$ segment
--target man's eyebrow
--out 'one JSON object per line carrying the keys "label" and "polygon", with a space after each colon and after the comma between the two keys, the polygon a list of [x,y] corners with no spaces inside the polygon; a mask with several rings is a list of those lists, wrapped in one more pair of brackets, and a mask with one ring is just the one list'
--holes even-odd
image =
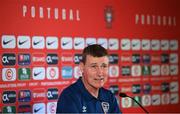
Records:
{"label": "man's eyebrow", "polygon": [[109,64],[107,63],[101,63],[104,64]]}
{"label": "man's eyebrow", "polygon": [[90,65],[96,65],[98,63],[90,63]]}
{"label": "man's eyebrow", "polygon": [[[90,63],[90,65],[97,65],[99,63]],[[108,65],[108,63],[103,63],[100,65]]]}
{"label": "man's eyebrow", "polygon": [[107,65],[108,67],[108,63],[102,63],[102,65]]}

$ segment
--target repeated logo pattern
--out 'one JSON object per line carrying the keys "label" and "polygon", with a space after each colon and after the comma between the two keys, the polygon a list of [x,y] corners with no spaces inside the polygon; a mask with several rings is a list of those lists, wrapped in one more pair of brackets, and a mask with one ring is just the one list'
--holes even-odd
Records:
{"label": "repeated logo pattern", "polygon": [[[14,113],[18,112],[22,113],[26,112],[41,113],[55,113],[57,103],[56,102],[61,91],[64,87],[72,83],[82,75],[82,74],[78,66],[82,59],[81,51],[88,45],[96,44],[96,43],[101,45],[110,52],[109,59],[110,63],[109,68],[109,78],[108,82],[109,88],[112,92],[119,99],[117,96],[119,92],[125,92],[130,94],[145,107],[152,106],[157,106],[169,104],[175,104],[179,103],[179,84],[178,80],[179,71],[178,40],[174,39],[140,39],[136,38],[132,39],[128,38],[109,38],[99,37],[101,38],[89,37],[86,38],[78,36],[79,37],[64,36],[60,38],[57,36],[36,36],[20,35],[16,37],[15,35],[3,35],[0,37],[2,52],[0,55],[1,69],[0,73],[2,78],[0,80],[4,83],[0,84],[0,89],[7,87],[0,95],[2,102],[0,102],[3,105],[2,110],[3,113]],[[138,105],[129,98],[121,98],[118,102],[122,108],[138,107]],[[24,89],[20,88],[23,86],[28,87]],[[17,101],[21,103],[16,106]]]}

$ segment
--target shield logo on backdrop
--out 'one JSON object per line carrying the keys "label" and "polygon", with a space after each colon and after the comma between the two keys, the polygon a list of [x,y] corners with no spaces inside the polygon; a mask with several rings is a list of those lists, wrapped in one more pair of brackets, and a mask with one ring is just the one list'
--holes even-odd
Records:
{"label": "shield logo on backdrop", "polygon": [[104,9],[105,20],[107,29],[108,28],[112,28],[113,17],[113,13],[112,6],[106,6],[105,11]]}

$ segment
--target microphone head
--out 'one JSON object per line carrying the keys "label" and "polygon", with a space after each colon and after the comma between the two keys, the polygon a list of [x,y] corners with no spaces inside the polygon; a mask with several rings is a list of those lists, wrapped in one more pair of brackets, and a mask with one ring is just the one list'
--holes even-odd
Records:
{"label": "microphone head", "polygon": [[119,96],[122,97],[126,97],[128,96],[124,93],[119,93]]}

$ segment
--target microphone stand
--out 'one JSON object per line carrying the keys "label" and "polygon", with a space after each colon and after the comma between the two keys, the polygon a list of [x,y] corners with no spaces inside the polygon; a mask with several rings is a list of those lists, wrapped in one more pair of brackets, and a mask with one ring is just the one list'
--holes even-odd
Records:
{"label": "microphone stand", "polygon": [[138,104],[147,114],[149,113],[141,104],[132,97],[129,96],[124,93],[120,93],[119,96],[122,97],[129,97],[130,98]]}

